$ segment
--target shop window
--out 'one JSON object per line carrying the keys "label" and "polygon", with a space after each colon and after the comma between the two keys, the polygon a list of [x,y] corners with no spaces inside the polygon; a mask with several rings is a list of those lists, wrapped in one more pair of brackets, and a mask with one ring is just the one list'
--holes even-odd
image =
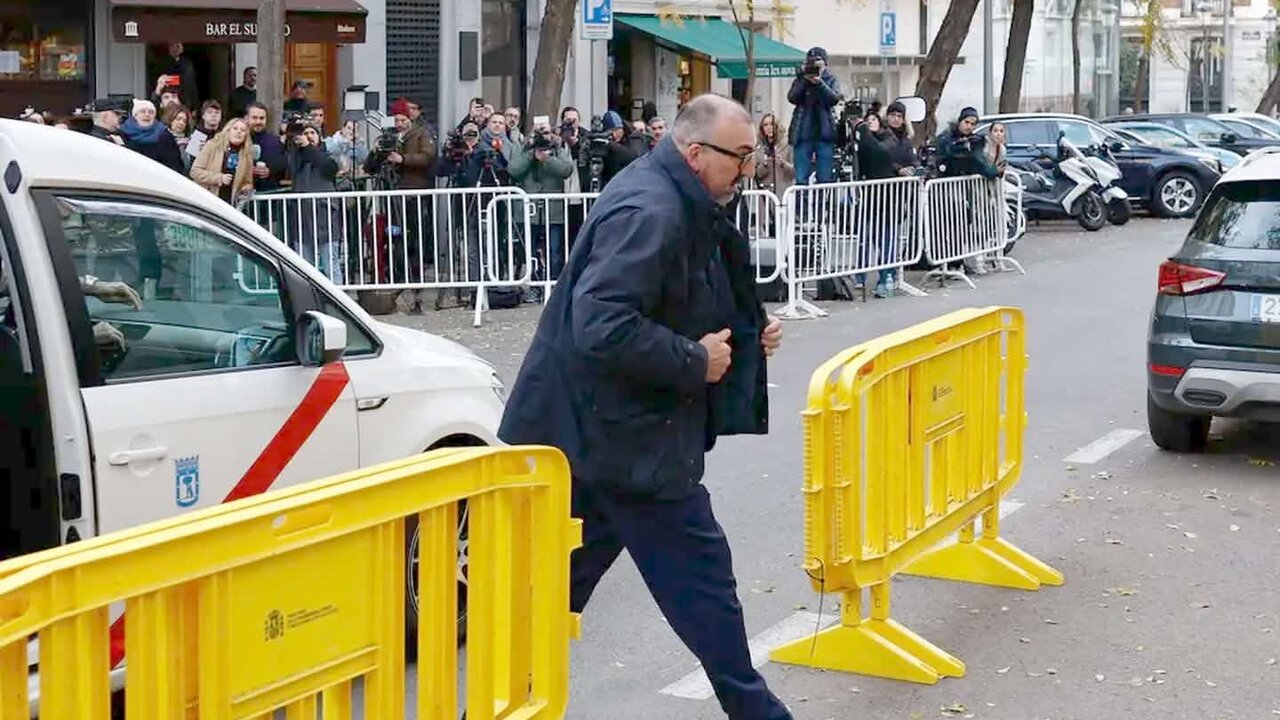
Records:
{"label": "shop window", "polygon": [[87,55],[88,22],[83,7],[69,8],[53,2],[54,8],[5,5],[0,11],[0,81],[59,82],[83,82],[88,78]]}

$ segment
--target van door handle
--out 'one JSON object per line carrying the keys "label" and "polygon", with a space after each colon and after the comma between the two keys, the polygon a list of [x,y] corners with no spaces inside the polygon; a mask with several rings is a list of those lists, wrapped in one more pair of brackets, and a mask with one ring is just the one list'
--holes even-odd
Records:
{"label": "van door handle", "polygon": [[127,465],[134,462],[145,460],[160,460],[164,458],[168,455],[168,448],[164,446],[155,446],[157,447],[119,451],[112,453],[109,457],[109,464],[115,466],[120,466]]}

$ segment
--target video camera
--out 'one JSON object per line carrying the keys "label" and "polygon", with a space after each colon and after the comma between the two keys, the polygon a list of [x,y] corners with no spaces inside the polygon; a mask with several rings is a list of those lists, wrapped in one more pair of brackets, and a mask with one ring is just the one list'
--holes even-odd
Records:
{"label": "video camera", "polygon": [[821,76],[822,68],[818,63],[818,58],[808,57],[800,69],[799,74],[803,76],[812,77]]}
{"label": "video camera", "polygon": [[380,133],[374,142],[373,152],[379,156],[383,157],[395,151],[399,143],[399,135],[394,127],[386,127],[381,129]]}
{"label": "video camera", "polygon": [[526,147],[531,150],[536,151],[553,151],[560,146],[560,138],[547,129],[543,131],[534,131],[526,140]]}
{"label": "video camera", "polygon": [[309,124],[307,116],[301,113],[296,112],[292,112],[285,115],[284,119],[285,137],[292,138],[301,134]]}
{"label": "video camera", "polygon": [[[447,160],[458,167],[466,158],[470,152],[467,142],[466,136],[461,128],[452,130],[447,136],[443,148],[443,152]],[[478,138],[478,130],[474,136]]]}

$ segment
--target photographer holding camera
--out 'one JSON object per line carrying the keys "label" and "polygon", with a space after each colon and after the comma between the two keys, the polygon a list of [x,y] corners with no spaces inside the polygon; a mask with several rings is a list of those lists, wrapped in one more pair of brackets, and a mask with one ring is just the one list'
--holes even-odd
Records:
{"label": "photographer holding camera", "polygon": [[958,120],[937,136],[935,158],[938,176],[953,177],[971,175],[981,175],[988,178],[997,177],[996,167],[987,160],[985,149],[985,138],[974,133],[979,117],[975,107],[966,107],[961,110]]}
{"label": "photographer holding camera", "polygon": [[808,51],[804,65],[800,68],[788,93],[788,101],[796,107],[792,119],[789,141],[795,150],[796,182],[802,185],[809,183],[811,174],[816,166],[817,182],[828,183],[834,181],[834,157],[836,130],[831,110],[842,100],[838,81],[827,67],[828,54],[822,47],[813,47]]}
{"label": "photographer holding camera", "polygon": [[[326,198],[300,200],[295,211],[286,214],[291,246],[305,259],[339,285],[344,283],[345,254],[342,233],[342,205],[340,201]],[[286,154],[292,193],[336,193],[337,162],[327,154],[320,131],[300,114],[293,114],[286,119]]]}
{"label": "photographer holding camera", "polygon": [[424,128],[413,123],[406,100],[400,99],[392,103],[389,109],[394,121],[394,132],[385,132],[378,138],[365,161],[365,169],[368,174],[390,179],[383,183],[391,185],[390,189],[429,189],[434,187],[436,163],[436,149],[434,140]]}
{"label": "photographer holding camera", "polygon": [[[513,153],[509,168],[511,177],[519,187],[529,194],[564,193],[566,180],[574,175],[575,166],[569,151],[564,145],[559,135],[553,133],[546,118],[535,118],[535,124],[525,143]],[[533,252],[541,258],[546,279],[553,280],[558,276],[564,265],[565,255],[565,241],[566,203],[558,201],[546,201],[535,204],[531,220]]]}

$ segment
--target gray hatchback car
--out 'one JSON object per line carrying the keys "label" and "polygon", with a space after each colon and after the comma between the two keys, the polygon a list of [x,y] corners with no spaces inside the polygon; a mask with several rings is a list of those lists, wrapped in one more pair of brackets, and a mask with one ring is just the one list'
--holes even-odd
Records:
{"label": "gray hatchback car", "polygon": [[1233,417],[1280,422],[1280,149],[1253,152],[1221,179],[1206,201],[1180,250],[1159,268],[1159,287],[1148,340],[1148,424],[1152,440],[1162,449],[1189,453],[1205,448],[1212,417]]}

